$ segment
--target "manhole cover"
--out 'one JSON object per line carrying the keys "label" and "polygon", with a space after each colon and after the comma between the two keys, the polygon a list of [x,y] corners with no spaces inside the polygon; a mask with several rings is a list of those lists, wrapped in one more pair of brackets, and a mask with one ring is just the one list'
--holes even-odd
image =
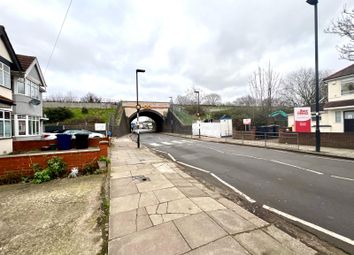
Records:
{"label": "manhole cover", "polygon": [[136,176],[132,176],[132,179],[137,181],[139,182],[143,182],[150,181],[150,178],[143,175],[138,175]]}

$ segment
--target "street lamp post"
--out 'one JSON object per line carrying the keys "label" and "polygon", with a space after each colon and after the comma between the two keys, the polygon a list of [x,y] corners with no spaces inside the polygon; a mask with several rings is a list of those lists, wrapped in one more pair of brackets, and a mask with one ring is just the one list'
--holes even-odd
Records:
{"label": "street lamp post", "polygon": [[199,101],[200,99],[199,94],[200,96],[200,92],[196,90],[194,90],[194,93],[198,94],[197,95],[197,109],[198,125],[198,135],[200,140],[201,135],[200,126],[200,116],[199,107],[200,101]]}
{"label": "street lamp post", "polygon": [[140,148],[140,132],[139,127],[140,129],[139,116],[141,106],[139,105],[138,90],[138,74],[139,72],[143,73],[146,71],[142,69],[136,69],[136,102],[137,118],[136,126],[137,130],[137,148]]}
{"label": "street lamp post", "polygon": [[315,112],[316,110],[316,128],[315,132],[316,138],[316,152],[320,152],[320,139],[321,139],[320,135],[319,118],[320,118],[319,111],[320,113],[319,104],[319,81],[318,52],[318,7],[317,9],[318,0],[306,0],[307,3],[314,6],[314,16],[315,36],[315,77],[316,89],[315,93],[316,107]]}
{"label": "street lamp post", "polygon": [[173,122],[173,97],[169,97],[170,99],[170,108],[171,110],[170,119],[171,133],[174,133]]}

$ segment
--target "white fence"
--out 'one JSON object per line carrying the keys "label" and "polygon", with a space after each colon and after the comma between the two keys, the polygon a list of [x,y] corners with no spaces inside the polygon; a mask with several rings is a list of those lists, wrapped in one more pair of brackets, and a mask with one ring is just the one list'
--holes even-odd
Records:
{"label": "white fence", "polygon": [[216,137],[218,138],[228,136],[232,136],[232,121],[233,120],[230,119],[226,120],[222,120],[219,122],[204,123],[204,122],[197,123],[193,123],[192,126],[192,134],[195,135],[199,135],[199,127],[200,129],[200,135],[205,136],[212,137]]}

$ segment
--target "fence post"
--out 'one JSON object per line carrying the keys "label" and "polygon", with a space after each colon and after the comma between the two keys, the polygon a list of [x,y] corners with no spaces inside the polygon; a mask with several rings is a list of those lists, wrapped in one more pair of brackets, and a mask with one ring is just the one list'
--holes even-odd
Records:
{"label": "fence post", "polygon": [[265,139],[265,147],[267,147],[267,133],[265,131],[264,135]]}
{"label": "fence post", "polygon": [[297,144],[298,150],[300,150],[299,147],[299,133],[296,133],[297,140]]}
{"label": "fence post", "polygon": [[242,144],[244,144],[244,132],[240,131],[242,132]]}

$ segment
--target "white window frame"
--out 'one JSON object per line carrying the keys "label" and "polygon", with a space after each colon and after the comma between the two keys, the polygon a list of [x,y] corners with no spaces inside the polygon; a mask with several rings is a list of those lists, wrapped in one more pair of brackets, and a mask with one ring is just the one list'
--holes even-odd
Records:
{"label": "white window frame", "polygon": [[345,80],[347,81],[342,81],[341,84],[341,95],[349,95],[354,94],[354,89],[347,92],[344,92],[343,94],[343,87],[347,84],[352,84],[353,88],[354,86],[354,81],[352,80]]}
{"label": "white window frame", "polygon": [[[41,130],[40,117],[36,116],[22,115],[16,115],[15,118],[16,136],[37,136],[41,134]],[[25,124],[25,133],[20,134],[20,128],[19,130],[20,124],[19,126],[20,122],[24,122]]]}
{"label": "white window frame", "polygon": [[[12,128],[11,115],[11,111],[1,110],[0,108],[0,121],[2,125],[2,127],[0,130],[0,139],[5,138],[11,138],[12,136]],[[8,115],[8,118],[6,118],[6,115]],[[8,131],[7,129],[6,127],[8,127]]]}
{"label": "white window frame", "polygon": [[9,66],[1,62],[0,63],[0,86],[2,86],[6,88],[11,89],[11,70]]}
{"label": "white window frame", "polygon": [[340,111],[335,111],[335,123],[342,123],[342,112]]}
{"label": "white window frame", "polygon": [[[23,78],[17,78],[15,86],[15,93],[18,94],[22,95],[26,95],[26,88],[25,79]],[[24,93],[20,92],[19,89],[19,83],[23,84],[24,88]]]}

